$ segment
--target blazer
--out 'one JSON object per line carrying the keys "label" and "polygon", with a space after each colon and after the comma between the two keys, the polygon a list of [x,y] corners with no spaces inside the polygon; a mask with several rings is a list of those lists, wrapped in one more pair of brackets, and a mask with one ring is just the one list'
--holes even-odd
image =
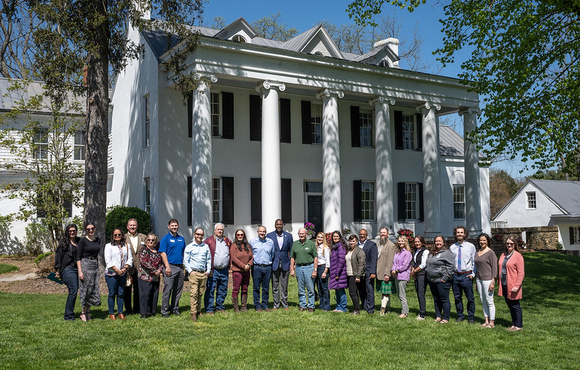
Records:
{"label": "blazer", "polygon": [[364,277],[365,273],[365,258],[364,251],[362,250],[357,246],[353,249],[351,259],[351,265],[353,273],[353,276],[358,277]]}
{"label": "blazer", "polygon": [[377,262],[377,280],[383,281],[385,275],[390,276],[395,254],[397,252],[397,248],[395,244],[389,240],[386,244],[382,249],[378,257]]}
{"label": "blazer", "polygon": [[[129,269],[128,274],[133,275],[137,273],[137,269],[140,264],[139,256],[141,249],[145,244],[147,236],[141,233],[137,233],[138,241],[138,245],[134,246],[131,244],[130,233],[127,232],[125,235],[125,241],[129,248],[131,252],[133,264]],[[136,252],[134,251],[134,247],[136,247]]]}
{"label": "blazer", "polygon": [[[505,258],[505,252],[500,256],[498,266],[498,273],[499,291],[498,296],[504,296],[510,300],[518,300],[522,298],[522,285],[525,274],[524,267],[524,260],[522,255],[518,251],[514,251],[512,256],[506,264],[506,274],[507,292],[503,292],[503,288],[501,282],[501,271],[503,262]],[[517,292],[512,292],[512,288],[517,286],[518,288]]]}
{"label": "blazer", "polygon": [[267,234],[266,237],[272,240],[274,244],[274,255],[272,263],[272,270],[275,271],[279,269],[280,263],[282,271],[290,271],[290,252],[292,247],[293,241],[293,237],[289,232],[283,231],[282,233],[284,240],[282,246],[279,246],[278,241],[277,235],[275,231],[274,231]]}
{"label": "blazer", "polygon": [[377,244],[373,241],[368,239],[364,242],[362,250],[364,251],[366,257],[365,262],[366,266],[365,273],[367,277],[371,274],[376,274],[377,267],[378,251]]}
{"label": "blazer", "polygon": [[[212,235],[203,241],[203,243],[207,244],[209,246],[211,257],[211,273],[213,273],[214,265],[214,259],[215,255],[216,245],[215,235]],[[232,241],[228,238],[224,236],[223,238],[225,243],[228,248],[229,249],[230,249],[232,245]],[[229,260],[228,265],[230,265],[231,261],[231,256],[230,258],[230,262]]]}

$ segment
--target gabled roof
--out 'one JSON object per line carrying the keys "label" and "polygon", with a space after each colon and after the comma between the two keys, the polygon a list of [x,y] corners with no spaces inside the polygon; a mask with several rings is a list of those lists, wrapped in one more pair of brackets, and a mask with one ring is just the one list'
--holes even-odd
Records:
{"label": "gabled roof", "polygon": [[320,42],[324,45],[324,49],[330,54],[329,56],[340,59],[344,59],[342,54],[328,33],[321,24],[320,24],[302,33],[280,45],[284,49],[297,52],[304,52],[313,53],[316,43]]}
{"label": "gabled roof", "polygon": [[229,39],[233,35],[240,31],[244,31],[250,38],[254,38],[258,35],[247,22],[244,18],[239,18],[224,28],[214,35],[215,38],[224,39]]}

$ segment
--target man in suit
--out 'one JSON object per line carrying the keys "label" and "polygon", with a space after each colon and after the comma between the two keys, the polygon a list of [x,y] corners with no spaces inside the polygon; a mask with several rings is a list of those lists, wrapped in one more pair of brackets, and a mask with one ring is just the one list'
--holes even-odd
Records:
{"label": "man in suit", "polygon": [[366,291],[361,292],[361,300],[363,304],[362,308],[367,311],[368,314],[373,314],[374,312],[375,301],[374,296],[374,281],[376,277],[376,272],[378,255],[378,251],[376,243],[368,239],[368,234],[366,229],[361,229],[359,232],[359,246],[364,251],[366,258],[365,260],[366,264],[365,275]]}
{"label": "man in suit", "polygon": [[291,234],[283,230],[284,224],[280,218],[275,221],[275,231],[269,233],[266,237],[273,241],[274,245],[274,257],[272,267],[272,288],[274,300],[273,310],[280,308],[280,304],[286,310],[288,310],[288,305],[287,301],[288,293],[288,284],[290,265],[290,253],[293,242],[293,238]]}
{"label": "man in suit", "polygon": [[[137,232],[138,222],[134,217],[128,220],[126,227],[128,231],[125,235],[125,240],[132,254],[133,266],[130,267],[128,274],[132,281],[131,286],[125,288],[124,293],[124,302],[126,314],[133,314],[131,313],[140,314],[138,279],[139,254],[146,241],[146,235]],[[132,305],[131,296],[133,292],[133,303]]]}
{"label": "man in suit", "polygon": [[[209,246],[212,262],[212,268],[207,280],[207,287],[205,291],[204,302],[205,312],[210,315],[214,315],[214,309],[221,313],[225,311],[224,302],[227,295],[230,261],[230,255],[229,251],[232,244],[231,240],[224,236],[224,225],[221,223],[216,223],[214,229],[214,234],[203,242]],[[215,306],[214,303],[214,296],[215,298]]]}

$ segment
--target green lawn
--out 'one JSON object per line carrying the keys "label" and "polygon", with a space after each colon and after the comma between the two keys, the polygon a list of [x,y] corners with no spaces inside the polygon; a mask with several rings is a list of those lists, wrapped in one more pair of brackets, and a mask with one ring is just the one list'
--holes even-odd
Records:
{"label": "green lawn", "polygon": [[[524,332],[507,332],[504,328],[511,325],[509,314],[503,298],[496,297],[497,318],[495,330],[465,323],[434,324],[432,299],[428,291],[428,321],[415,321],[418,306],[414,290],[410,283],[408,293],[411,315],[406,319],[399,319],[396,315],[401,306],[395,296],[392,314],[385,317],[363,314],[355,316],[317,311],[313,314],[298,311],[295,279],[291,278],[290,294],[291,310],[257,314],[254,310],[247,313],[204,316],[195,324],[189,321],[189,295],[185,293],[181,301],[182,316],[165,319],[159,317],[143,320],[133,314],[124,322],[106,320],[106,296],[102,298],[103,308],[93,310],[94,321],[87,323],[62,321],[65,295],[21,295],[0,293],[0,368],[7,369],[233,369],[239,368],[264,369],[277,368],[382,369],[578,369],[580,365],[580,258],[554,253],[529,253],[524,255],[526,263],[523,304]],[[476,320],[482,323],[481,305],[476,301]],[[231,301],[226,302],[230,310]]]}
{"label": "green lawn", "polygon": [[6,264],[0,264],[0,274],[16,271],[19,271],[19,269],[17,266]]}

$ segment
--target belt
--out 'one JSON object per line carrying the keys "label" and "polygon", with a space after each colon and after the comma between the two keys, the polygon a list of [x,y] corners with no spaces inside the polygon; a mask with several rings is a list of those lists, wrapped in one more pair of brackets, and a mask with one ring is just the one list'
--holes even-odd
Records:
{"label": "belt", "polygon": [[206,271],[202,269],[192,269],[192,272],[205,273]]}
{"label": "belt", "polygon": [[313,262],[309,263],[307,263],[301,264],[297,263],[298,266],[308,266],[313,264]]}
{"label": "belt", "polygon": [[169,263],[170,266],[176,266],[180,268],[183,268],[183,264],[173,264]]}
{"label": "belt", "polygon": [[96,260],[99,258],[95,256],[88,256],[86,257],[82,257],[90,260]]}
{"label": "belt", "polygon": [[470,271],[464,271],[458,272],[460,271],[455,271],[455,274],[459,275],[470,274],[472,273],[472,270],[468,270]]}
{"label": "belt", "polygon": [[266,267],[270,267],[272,265],[270,264],[254,264],[254,266]]}

